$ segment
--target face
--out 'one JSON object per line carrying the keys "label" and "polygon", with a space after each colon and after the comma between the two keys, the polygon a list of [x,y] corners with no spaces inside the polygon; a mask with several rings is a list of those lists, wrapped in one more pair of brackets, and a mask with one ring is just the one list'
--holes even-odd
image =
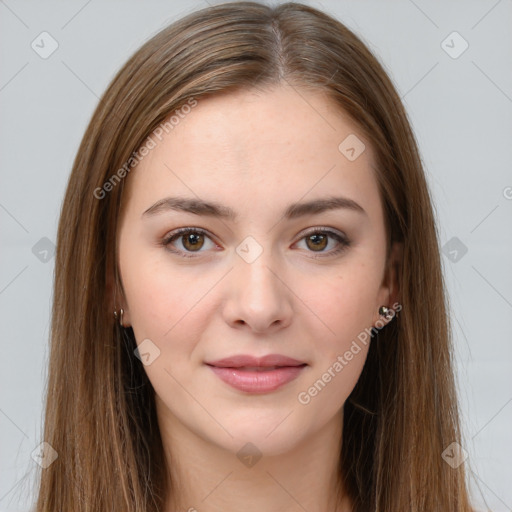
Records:
{"label": "face", "polygon": [[[381,319],[378,306],[393,304],[386,262],[386,238],[382,204],[375,176],[372,148],[355,125],[320,94],[283,86],[265,91],[245,91],[203,99],[167,133],[129,175],[118,232],[120,278],[124,288],[124,325],[132,327],[145,362],[144,368],[155,390],[159,420],[193,432],[204,440],[234,451],[249,441],[266,454],[281,454],[341,418],[344,403],[360,377],[370,343],[363,333]],[[226,361],[227,368],[241,365],[245,368],[223,370],[211,363],[234,356],[247,355],[257,359],[273,353],[297,360],[269,359],[265,363],[275,369],[255,370],[258,361]],[[299,206],[335,198],[341,199],[311,207]]]}

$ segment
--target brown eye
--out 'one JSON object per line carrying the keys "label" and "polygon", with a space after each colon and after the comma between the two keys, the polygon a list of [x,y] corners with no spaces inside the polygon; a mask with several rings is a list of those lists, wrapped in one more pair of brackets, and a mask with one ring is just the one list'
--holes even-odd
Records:
{"label": "brown eye", "polygon": [[204,242],[204,235],[193,232],[185,235],[181,235],[183,241],[183,245],[187,250],[194,251],[199,249],[203,246]]}
{"label": "brown eye", "polygon": [[[347,249],[352,244],[345,235],[326,229],[317,228],[308,232],[300,241],[305,240],[305,244],[308,252],[319,253],[313,257],[325,257],[337,255]],[[326,250],[329,244],[330,239],[335,240],[334,249]]]}
{"label": "brown eye", "polygon": [[[197,228],[182,228],[168,235],[161,243],[165,247],[170,251],[185,257],[194,257],[196,252],[199,254],[206,251],[206,249],[215,247],[215,244],[203,229]],[[208,242],[209,240],[210,246],[208,247]]]}
{"label": "brown eye", "polygon": [[306,242],[307,246],[315,251],[320,250],[320,251],[324,250],[327,245],[328,240],[328,236],[325,234],[314,234],[306,237]]}

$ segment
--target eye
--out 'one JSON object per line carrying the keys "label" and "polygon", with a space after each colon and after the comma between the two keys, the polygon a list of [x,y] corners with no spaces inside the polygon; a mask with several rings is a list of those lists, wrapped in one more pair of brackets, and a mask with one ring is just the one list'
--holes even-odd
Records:
{"label": "eye", "polygon": [[[193,228],[181,228],[168,235],[162,242],[165,247],[172,252],[177,253],[185,257],[196,257],[192,253],[202,252],[201,250],[205,245],[205,239],[210,240],[211,246],[206,249],[216,247],[211,238],[207,235],[206,231],[200,228]],[[174,249],[171,247],[175,239],[179,241],[182,247],[183,248]]]}
{"label": "eye", "polygon": [[[350,246],[350,242],[346,236],[328,229],[322,228],[314,228],[308,231],[299,241],[305,240],[306,247],[311,250],[307,252],[321,253],[318,255],[313,257],[322,257],[333,256],[340,253],[345,250]],[[328,246],[329,237],[335,240],[335,248],[327,251],[323,250]]]}
{"label": "eye", "polygon": [[[162,240],[162,245],[170,251],[186,258],[192,258],[196,256],[194,253],[200,253],[203,248],[206,250],[216,247],[216,245],[206,231],[201,228],[188,227],[186,228],[181,228],[171,233]],[[338,254],[345,250],[350,246],[350,242],[346,236],[326,228],[317,228],[310,229],[298,242],[305,241],[308,252],[320,253],[313,258],[333,256]],[[325,250],[329,243],[330,238],[335,240],[335,248],[330,250]],[[181,246],[176,248],[174,244],[177,240]],[[205,240],[210,240],[210,246],[205,244]]]}

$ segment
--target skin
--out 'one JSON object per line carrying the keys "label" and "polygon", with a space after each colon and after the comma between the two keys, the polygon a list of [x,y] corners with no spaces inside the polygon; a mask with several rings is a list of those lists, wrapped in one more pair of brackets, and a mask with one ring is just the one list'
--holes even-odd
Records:
{"label": "skin", "polygon": [[[274,89],[243,91],[198,100],[198,105],[148,154],[128,178],[118,232],[119,270],[123,288],[124,326],[132,326],[138,345],[147,338],[161,352],[145,369],[154,389],[161,436],[177,494],[167,502],[166,512],[195,509],[206,512],[232,510],[257,511],[352,511],[349,499],[335,500],[344,404],[360,376],[369,346],[359,343],[361,350],[307,405],[298,402],[298,394],[308,390],[364,330],[383,318],[377,313],[380,305],[390,306],[398,299],[394,266],[398,252],[395,246],[386,262],[386,237],[383,208],[375,176],[373,150],[355,125],[321,94],[280,85]],[[235,354],[263,355],[276,352],[308,363],[298,378],[273,392],[256,395],[234,389],[219,379],[205,363]],[[170,210],[147,216],[142,213],[166,196],[182,196],[217,202],[230,207],[239,215],[235,221]],[[357,202],[366,213],[344,208],[287,220],[282,215],[290,203],[328,197],[339,194]],[[349,238],[350,245],[344,248],[331,235],[316,248],[307,238],[307,228],[328,228]],[[350,162],[337,146],[350,134],[355,134],[367,147],[357,159]],[[202,228],[209,234],[187,244],[187,235],[177,236],[166,249],[162,242],[171,232],[183,227]],[[253,237],[263,252],[250,264],[235,251],[247,236]],[[262,456],[251,468],[240,461],[236,454],[249,441]],[[173,253],[168,248],[193,255],[192,259]]]}

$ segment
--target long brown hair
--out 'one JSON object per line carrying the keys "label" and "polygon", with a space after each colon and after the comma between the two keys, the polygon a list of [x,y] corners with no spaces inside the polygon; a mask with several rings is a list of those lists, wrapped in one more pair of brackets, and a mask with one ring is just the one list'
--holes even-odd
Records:
{"label": "long brown hair", "polygon": [[[116,274],[116,232],[124,183],[137,162],[136,153],[155,129],[190,101],[243,88],[275,86],[283,83],[322,92],[358,125],[376,152],[376,174],[385,211],[389,240],[403,242],[403,262],[398,271],[402,309],[398,317],[380,331],[378,342],[372,342],[360,379],[344,407],[343,447],[338,470],[357,512],[379,511],[466,512],[470,509],[464,463],[454,468],[441,455],[453,441],[462,444],[453,370],[450,330],[434,213],[416,142],[403,105],[383,67],[354,33],[327,14],[295,2],[272,7],[248,1],[216,5],[192,13],[164,29],[142,46],[119,71],[100,100],[78,150],[64,198],[58,230],[49,370],[43,438],[58,452],[58,458],[42,472],[36,511],[160,512],[172,490],[155,412],[154,392],[140,361],[134,357],[135,341],[132,330],[120,328],[113,316],[112,283]],[[113,288],[122,292],[121,282]]]}

